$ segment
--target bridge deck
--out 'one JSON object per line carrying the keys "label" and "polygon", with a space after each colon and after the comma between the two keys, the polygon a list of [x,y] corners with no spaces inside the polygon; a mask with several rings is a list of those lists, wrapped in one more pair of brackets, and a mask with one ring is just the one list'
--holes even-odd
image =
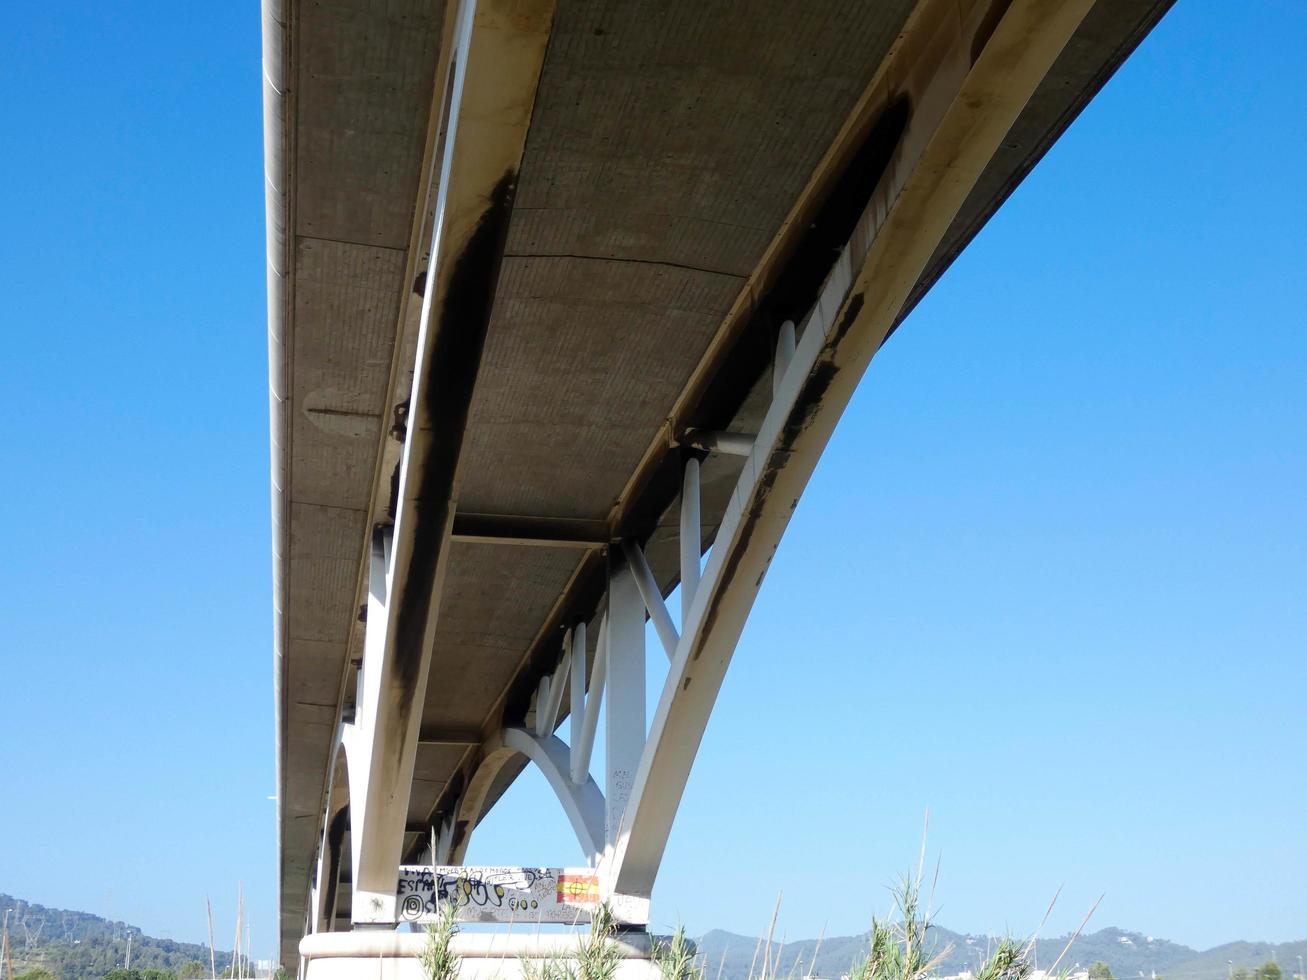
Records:
{"label": "bridge deck", "polygon": [[[800,234],[787,220],[916,4],[912,1],[748,4],[620,4],[559,0],[532,113],[461,454],[457,518],[440,608],[409,819],[424,826],[468,772],[482,734],[524,719],[539,673],[554,664],[564,610],[597,602],[604,575],[600,544],[624,536],[648,537],[649,561],[665,591],[677,580],[675,486],[664,422],[674,412],[708,427],[754,432],[766,404],[771,351],[780,317],[802,315],[778,300],[759,313],[751,283],[773,247]],[[271,101],[269,176],[272,266],[284,272],[273,288],[274,512],[276,516],[281,922],[289,963],[302,928],[338,723],[354,697],[352,661],[361,658],[369,530],[390,514],[399,444],[390,434],[409,386],[430,208],[422,181],[435,142],[433,101],[449,11],[432,2],[289,2],[264,9],[281,95]],[[996,154],[917,285],[914,300],[932,283],[1169,5],[1165,0],[1100,0]],[[735,457],[713,453],[703,462],[703,534],[710,542],[739,469]]]}

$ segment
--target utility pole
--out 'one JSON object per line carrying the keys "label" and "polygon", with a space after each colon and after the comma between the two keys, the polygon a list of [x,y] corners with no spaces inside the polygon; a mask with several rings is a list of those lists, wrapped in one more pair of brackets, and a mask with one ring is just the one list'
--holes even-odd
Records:
{"label": "utility pole", "polygon": [[129,929],[127,936],[127,941],[124,970],[130,970],[130,963],[132,940],[132,934]]}

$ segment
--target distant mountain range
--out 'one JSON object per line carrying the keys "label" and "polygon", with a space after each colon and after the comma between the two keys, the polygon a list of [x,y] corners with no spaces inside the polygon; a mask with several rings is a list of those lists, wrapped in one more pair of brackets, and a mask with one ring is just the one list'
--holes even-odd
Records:
{"label": "distant mountain range", "polygon": [[[1162,980],[1227,980],[1231,966],[1252,968],[1274,958],[1282,965],[1286,980],[1298,972],[1299,956],[1307,958],[1307,940],[1280,944],[1233,942],[1204,951],[1113,927],[1078,937],[1059,967],[1086,966],[1099,959],[1109,965],[1116,980],[1136,980],[1156,975]],[[818,947],[814,939],[773,945],[772,958],[780,957],[782,977],[792,972],[796,980],[810,973],[822,977],[841,977],[866,951],[869,938],[865,935],[825,938]],[[708,980],[732,980],[747,980],[756,949],[761,949],[760,939],[713,929],[697,940],[699,951],[706,956]],[[956,933],[934,925],[929,932],[937,950],[952,948],[939,965],[938,974],[949,975],[974,970],[997,940],[992,937]],[[1071,936],[1037,940],[1035,954],[1036,966],[1051,968]]]}
{"label": "distant mountain range", "polygon": [[[50,908],[0,893],[0,909],[12,910],[9,918],[15,975],[40,964],[63,980],[95,980],[124,963],[130,934],[132,967],[177,971],[191,959],[208,966],[208,947],[148,936],[135,926],[87,913]],[[1301,957],[1307,958],[1307,940],[1278,944],[1236,941],[1204,951],[1112,927],[1079,937],[1062,963],[1063,967],[1103,960],[1110,966],[1116,980],[1150,980],[1155,973],[1162,980],[1227,980],[1231,966],[1253,968],[1273,958],[1283,966],[1285,980],[1292,980]],[[781,964],[780,975],[839,977],[866,951],[867,935],[849,936],[810,940],[773,944],[772,954]],[[707,979],[747,980],[754,954],[761,946],[760,939],[713,929],[696,941],[707,962]],[[937,950],[952,947],[937,969],[942,976],[974,969],[996,940],[992,937],[956,933],[935,925],[929,932]],[[1036,945],[1036,965],[1050,968],[1070,937],[1040,939]],[[230,964],[231,953],[218,950],[215,961],[220,972]]]}
{"label": "distant mountain range", "polygon": [[[50,908],[0,893],[0,910],[9,910],[9,930],[15,976],[40,965],[62,980],[97,980],[113,969],[124,966],[129,935],[131,939],[131,966],[142,970],[156,968],[175,972],[189,961],[197,960],[203,963],[206,975],[210,966],[208,946],[146,936],[138,927],[83,912]],[[230,952],[217,951],[216,967],[221,972],[232,961]]]}

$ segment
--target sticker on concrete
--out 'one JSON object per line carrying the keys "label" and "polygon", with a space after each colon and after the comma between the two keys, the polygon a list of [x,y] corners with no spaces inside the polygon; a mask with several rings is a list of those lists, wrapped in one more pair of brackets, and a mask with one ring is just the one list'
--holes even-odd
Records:
{"label": "sticker on concrete", "polygon": [[557,881],[557,901],[561,903],[591,907],[599,902],[599,888],[597,876],[592,873],[576,873],[560,872]]}

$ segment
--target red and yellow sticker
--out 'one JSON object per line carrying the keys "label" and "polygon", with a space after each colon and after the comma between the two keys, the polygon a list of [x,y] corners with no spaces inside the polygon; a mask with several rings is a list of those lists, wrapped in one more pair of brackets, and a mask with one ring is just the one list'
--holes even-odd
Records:
{"label": "red and yellow sticker", "polygon": [[597,904],[599,897],[598,876],[592,875],[560,874],[557,879],[557,888],[556,897],[558,902],[573,905],[592,905]]}

